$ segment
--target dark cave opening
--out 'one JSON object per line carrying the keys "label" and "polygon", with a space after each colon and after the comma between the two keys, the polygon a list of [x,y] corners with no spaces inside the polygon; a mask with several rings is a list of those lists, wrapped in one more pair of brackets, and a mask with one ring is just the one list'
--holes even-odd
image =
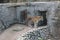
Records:
{"label": "dark cave opening", "polygon": [[27,17],[27,10],[24,10],[20,12],[21,14],[20,13],[20,18],[21,24],[25,24],[25,21]]}
{"label": "dark cave opening", "polygon": [[[34,10],[35,14],[34,12],[35,16],[43,16],[43,21],[39,20],[41,21],[39,21],[37,26],[46,26],[47,24],[47,20],[46,15],[47,11],[44,11],[36,10],[36,13]],[[24,10],[20,12],[21,14],[20,13],[20,18],[21,24],[25,24],[25,21],[27,17],[27,12],[28,14],[27,10]]]}
{"label": "dark cave opening", "polygon": [[43,21],[39,21],[38,26],[46,26],[47,24],[47,20],[46,15],[47,11],[43,11],[37,10],[38,14],[38,16],[43,16]]}

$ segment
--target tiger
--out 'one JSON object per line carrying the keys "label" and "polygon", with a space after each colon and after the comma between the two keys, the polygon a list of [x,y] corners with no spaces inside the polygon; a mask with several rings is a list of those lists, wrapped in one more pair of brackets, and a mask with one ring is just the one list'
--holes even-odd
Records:
{"label": "tiger", "polygon": [[27,20],[27,26],[34,27],[36,28],[38,24],[39,21],[43,21],[43,16],[36,16],[32,17],[28,17]]}

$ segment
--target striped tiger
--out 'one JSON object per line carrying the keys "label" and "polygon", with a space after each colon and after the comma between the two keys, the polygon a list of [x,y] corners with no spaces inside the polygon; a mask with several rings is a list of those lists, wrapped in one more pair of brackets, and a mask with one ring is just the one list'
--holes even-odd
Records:
{"label": "striped tiger", "polygon": [[[34,16],[34,17],[29,17],[27,18],[27,23],[26,23],[28,26],[30,26],[30,27],[37,27],[39,21],[43,21],[43,16]],[[34,24],[32,25],[32,24]],[[33,26],[34,25],[34,26]]]}

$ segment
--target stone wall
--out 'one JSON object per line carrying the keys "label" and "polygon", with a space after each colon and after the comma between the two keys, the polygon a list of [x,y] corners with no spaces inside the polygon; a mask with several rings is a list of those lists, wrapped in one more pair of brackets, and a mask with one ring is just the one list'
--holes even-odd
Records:
{"label": "stone wall", "polygon": [[8,26],[9,28],[10,24],[14,23],[16,18],[16,16],[15,12],[16,14],[15,9],[14,7],[9,8],[8,9],[6,5],[0,5],[1,7],[0,16],[0,20],[2,20],[6,29]]}
{"label": "stone wall", "polygon": [[5,28],[4,24],[0,19],[0,33],[5,30]]}
{"label": "stone wall", "polygon": [[60,8],[57,8],[54,13],[55,14],[51,14],[53,15],[52,18],[50,14],[51,20],[51,22],[49,26],[50,26],[50,32],[53,37],[54,37],[54,40],[58,40],[56,39],[60,40],[60,15],[59,17],[60,13]]}
{"label": "stone wall", "polygon": [[[46,16],[47,17],[47,25],[48,25],[48,28],[51,35],[53,35],[54,37],[57,37],[56,35],[58,34],[60,34],[59,32],[59,30],[56,29],[59,29],[59,25],[60,25],[59,23],[59,18],[60,18],[60,16],[59,16],[60,14],[59,13],[60,12],[60,9],[58,9],[58,6],[60,5],[59,2],[31,3],[29,5],[26,5],[26,4],[25,5],[20,5],[20,6],[19,5],[17,6],[14,4],[15,6],[14,6],[13,5],[11,6],[11,4],[8,5],[6,4],[6,5],[0,5],[0,26],[1,27],[0,30],[5,29],[8,27],[12,24],[18,22],[18,23],[21,22],[20,20],[22,19],[20,19],[20,13],[23,10],[27,9],[30,12],[31,15],[30,16],[33,16],[34,14],[33,10],[47,11]],[[32,8],[34,9],[32,10]],[[9,7],[10,6],[10,7]],[[18,6],[19,6],[19,7]],[[32,11],[32,12],[31,11]],[[33,14],[32,13],[33,13]],[[58,13],[58,14],[57,14]],[[58,33],[57,33],[58,32]]]}

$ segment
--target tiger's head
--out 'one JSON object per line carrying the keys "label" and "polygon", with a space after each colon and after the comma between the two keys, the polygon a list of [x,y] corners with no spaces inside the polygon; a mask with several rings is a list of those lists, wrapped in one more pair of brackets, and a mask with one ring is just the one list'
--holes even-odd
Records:
{"label": "tiger's head", "polygon": [[43,16],[39,16],[39,20],[43,21]]}

